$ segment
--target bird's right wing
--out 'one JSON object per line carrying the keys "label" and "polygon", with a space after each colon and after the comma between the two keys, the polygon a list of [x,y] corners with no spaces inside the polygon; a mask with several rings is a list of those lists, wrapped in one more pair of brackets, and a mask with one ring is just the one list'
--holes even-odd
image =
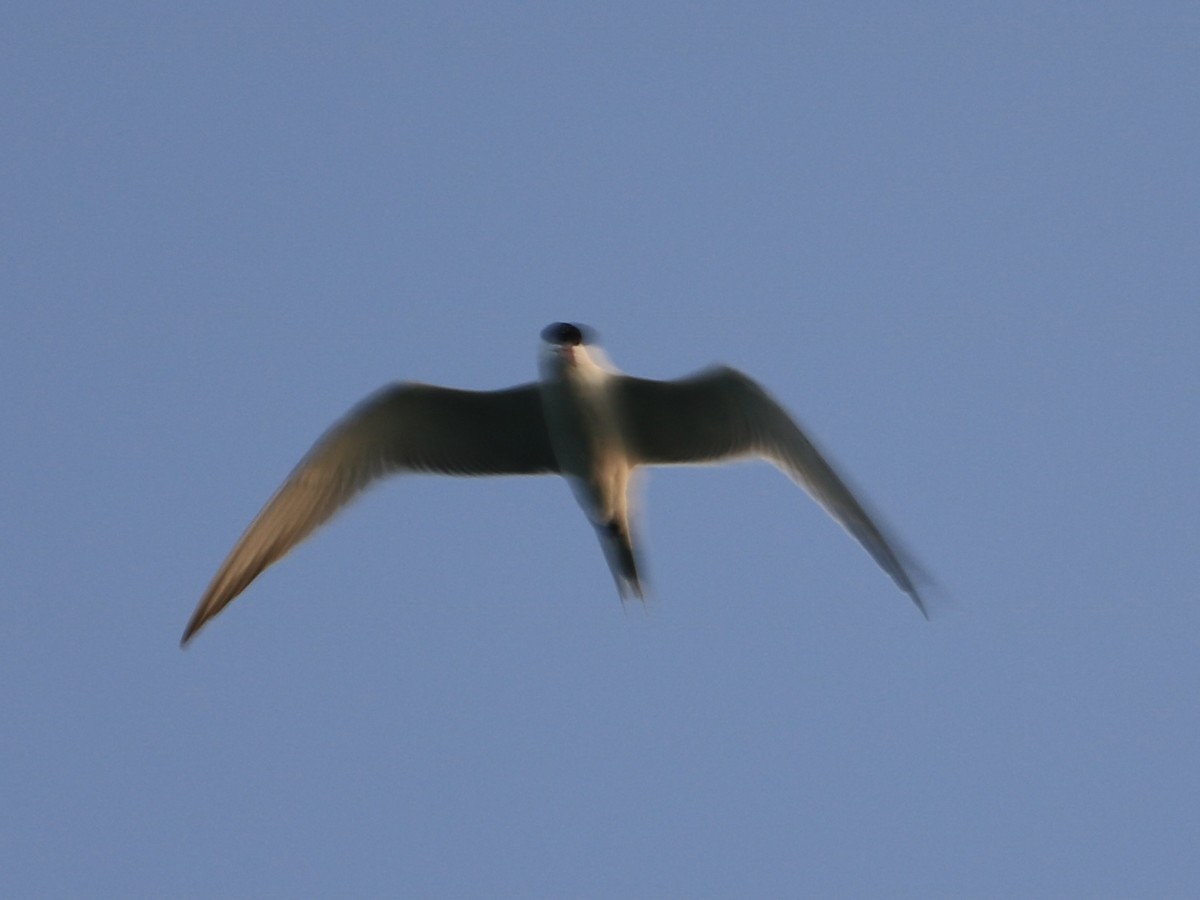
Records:
{"label": "bird's right wing", "polygon": [[183,644],[248,586],[264,569],[278,560],[375,480],[388,474],[405,471],[465,475],[537,474],[557,471],[536,383],[494,392],[465,391],[418,384],[398,384],[385,389],[365,400],[319,439],[246,530],[221,567],[197,607],[183,635]]}
{"label": "bird's right wing", "polygon": [[864,547],[926,616],[925,606],[897,552],[827,460],[782,407],[763,388],[745,374],[727,367],[719,367],[676,381],[657,381],[621,376],[617,396],[622,420],[628,423],[624,441],[638,463],[648,465],[702,464],[743,457],[764,457],[791,477]]}

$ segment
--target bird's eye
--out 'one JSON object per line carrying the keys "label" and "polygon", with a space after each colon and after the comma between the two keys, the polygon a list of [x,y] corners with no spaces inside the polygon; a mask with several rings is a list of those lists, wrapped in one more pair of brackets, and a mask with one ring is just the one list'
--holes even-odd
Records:
{"label": "bird's eye", "polygon": [[572,346],[584,343],[584,334],[578,326],[568,323],[554,323],[543,329],[541,336],[545,341],[559,345]]}

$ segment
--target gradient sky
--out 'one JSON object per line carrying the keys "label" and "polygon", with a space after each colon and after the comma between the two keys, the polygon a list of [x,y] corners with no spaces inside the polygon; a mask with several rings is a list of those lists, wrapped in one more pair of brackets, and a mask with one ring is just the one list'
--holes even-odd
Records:
{"label": "gradient sky", "polygon": [[[0,895],[97,897],[475,896],[480,897],[1188,897],[1200,892],[1200,523],[1200,115],[1200,16],[1194,3],[822,4],[14,4],[1,13],[0,374],[4,387],[0,649]],[[393,479],[267,573],[183,652],[177,640],[203,589],[247,522],[321,431],[364,395],[395,379],[494,389],[534,378],[538,330],[560,318],[594,325],[616,365],[645,377],[675,377],[717,361],[748,370],[790,408],[938,582],[939,615],[927,623],[851,539],[768,465],[656,471],[646,486],[642,533],[652,600],[622,610],[593,533],[560,479]]]}

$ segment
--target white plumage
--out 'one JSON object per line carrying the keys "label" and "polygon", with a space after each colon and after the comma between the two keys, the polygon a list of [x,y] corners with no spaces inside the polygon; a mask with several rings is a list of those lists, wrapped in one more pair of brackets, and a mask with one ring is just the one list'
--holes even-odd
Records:
{"label": "white plumage", "polygon": [[723,366],[677,381],[655,381],[625,376],[614,369],[581,326],[557,322],[542,331],[541,381],[495,392],[466,391],[412,383],[391,386],[364,401],[320,438],[242,535],[201,599],[183,635],[184,644],[263,572],[379,477],[407,471],[469,476],[555,474],[564,475],[596,530],[621,596],[642,596],[632,525],[630,480],[641,466],[714,463],[748,456],[764,458],[785,472],[856,538],[924,614],[925,606],[896,550],[833,469],[784,410],[752,378]]}

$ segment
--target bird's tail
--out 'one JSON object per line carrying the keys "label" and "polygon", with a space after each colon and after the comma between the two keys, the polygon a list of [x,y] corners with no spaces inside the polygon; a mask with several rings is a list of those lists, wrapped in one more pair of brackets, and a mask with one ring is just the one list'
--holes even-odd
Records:
{"label": "bird's tail", "polygon": [[628,524],[617,519],[597,526],[598,535],[620,596],[623,601],[632,596],[643,599],[643,591],[638,571],[638,567],[631,534]]}

